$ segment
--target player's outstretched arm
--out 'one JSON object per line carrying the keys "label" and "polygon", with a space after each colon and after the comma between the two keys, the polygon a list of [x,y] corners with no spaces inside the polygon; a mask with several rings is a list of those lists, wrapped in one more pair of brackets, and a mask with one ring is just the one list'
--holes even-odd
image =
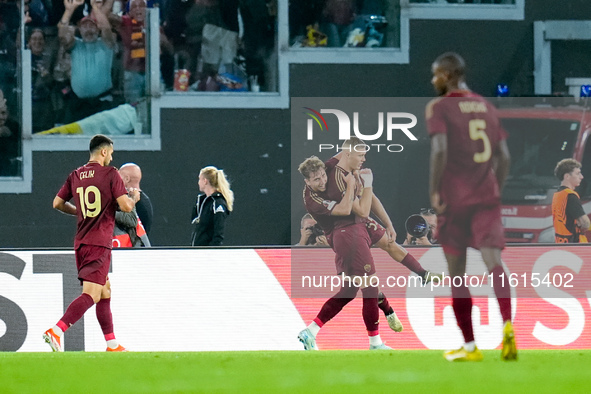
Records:
{"label": "player's outstretched arm", "polygon": [[64,200],[60,197],[56,196],[53,201],[53,208],[62,212],[66,214],[73,215],[75,216],[77,214],[77,210],[75,206],[76,205],[71,204],[71,203]]}

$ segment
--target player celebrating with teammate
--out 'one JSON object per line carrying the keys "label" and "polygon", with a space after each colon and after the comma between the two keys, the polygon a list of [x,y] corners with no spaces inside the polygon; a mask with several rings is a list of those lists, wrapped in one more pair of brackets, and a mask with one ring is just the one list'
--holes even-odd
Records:
{"label": "player celebrating with teammate", "polygon": [[[373,258],[369,248],[372,242],[364,222],[358,219],[353,212],[368,209],[371,203],[371,173],[368,169],[363,174],[366,184],[360,197],[361,189],[356,187],[356,179],[352,173],[343,174],[339,184],[327,182],[324,162],[312,155],[299,166],[299,170],[305,178],[304,201],[307,210],[324,230],[328,241],[336,254],[335,263],[338,275],[342,273],[350,277],[372,277],[375,273]],[[305,350],[318,350],[315,339],[322,326],[340,312],[342,308],[355,298],[359,288],[344,282],[341,289],[323,305],[318,315],[310,325],[299,333],[298,338],[304,345]],[[378,329],[379,314],[378,303],[378,288],[366,286],[362,288],[363,300],[362,316],[369,336],[370,350],[389,349],[381,340]],[[327,194],[338,194],[338,200],[328,200]],[[391,318],[399,321],[392,310]],[[369,278],[364,284],[370,283]],[[329,193],[333,188],[335,193]]]}
{"label": "player celebrating with teammate", "polygon": [[[433,100],[426,106],[426,117],[428,130],[431,137],[430,198],[432,206],[438,214],[438,235],[448,263],[449,276],[462,278],[466,271],[466,255],[468,246],[479,249],[487,269],[493,276],[493,287],[504,323],[502,357],[506,360],[517,359],[517,352],[511,318],[510,288],[502,285],[501,277],[505,275],[501,258],[501,251],[504,247],[504,235],[500,207],[500,193],[509,170],[510,158],[506,140],[507,136],[496,114],[496,109],[482,97],[470,91],[465,82],[465,62],[457,53],[444,53],[436,59],[432,66],[432,83],[440,97]],[[462,348],[445,353],[444,357],[451,361],[478,361],[482,359],[482,354],[475,345],[472,323],[472,298],[465,282],[452,287],[453,309],[465,341]]]}
{"label": "player celebrating with teammate", "polygon": [[[372,277],[376,272],[370,248],[375,244],[390,254],[393,258],[421,276],[426,281],[431,280],[431,274],[422,268],[416,259],[395,243],[396,234],[391,221],[380,201],[373,192],[373,175],[370,169],[361,169],[364,162],[367,148],[364,142],[357,138],[352,138],[343,143],[342,152],[325,163],[313,156],[305,160],[299,167],[299,171],[305,177],[304,202],[307,210],[324,230],[330,245],[336,254],[335,262],[338,274],[343,273],[351,277]],[[361,287],[363,298],[363,318],[369,335],[370,349],[390,349],[381,341],[378,330],[379,308],[385,313],[390,327],[397,332],[402,331],[403,327],[385,296],[372,286]],[[344,306],[354,299],[359,289],[352,286],[343,286],[337,294],[326,302],[314,321],[297,336],[307,350],[316,349],[315,338],[321,327],[340,312]],[[386,226],[385,228],[370,217],[372,211]]]}
{"label": "player celebrating with teammate", "polygon": [[[130,190],[129,195],[117,170],[109,165],[112,160],[113,148],[113,141],[104,135],[95,135],[90,142],[90,157],[89,162],[71,173],[53,201],[53,207],[64,213],[77,216],[77,229],[74,242],[75,256],[79,279],[82,285],[82,294],[69,305],[65,313],[55,326],[44,333],[43,338],[51,347],[53,351],[62,352],[61,338],[66,330],[78,321],[91,306],[96,304],[96,314],[107,343],[107,351],[126,351],[115,339],[110,303],[110,284],[108,275],[111,259],[112,237],[115,220],[115,212],[118,204],[122,211],[130,213],[140,197],[137,189]],[[74,197],[75,205],[69,202]]]}

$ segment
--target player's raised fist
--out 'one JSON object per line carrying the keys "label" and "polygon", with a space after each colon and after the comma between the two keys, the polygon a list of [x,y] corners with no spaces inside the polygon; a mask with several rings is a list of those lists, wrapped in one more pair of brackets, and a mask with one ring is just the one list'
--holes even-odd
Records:
{"label": "player's raised fist", "polygon": [[344,180],[347,185],[347,186],[354,187],[356,182],[354,175],[352,173],[348,173],[344,178]]}

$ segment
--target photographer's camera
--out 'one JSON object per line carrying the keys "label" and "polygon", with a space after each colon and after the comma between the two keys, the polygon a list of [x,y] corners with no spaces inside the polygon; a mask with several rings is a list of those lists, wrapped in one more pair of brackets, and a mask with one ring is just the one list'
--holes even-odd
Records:
{"label": "photographer's camera", "polygon": [[306,245],[316,245],[317,243],[317,237],[322,236],[325,234],[318,224],[314,225],[306,228],[306,230],[310,230],[312,233],[306,242]]}
{"label": "photographer's camera", "polygon": [[413,214],[405,221],[405,226],[407,233],[411,236],[410,245],[416,245],[416,241],[418,238],[422,238],[428,235],[430,228],[426,220],[422,216],[417,214]]}

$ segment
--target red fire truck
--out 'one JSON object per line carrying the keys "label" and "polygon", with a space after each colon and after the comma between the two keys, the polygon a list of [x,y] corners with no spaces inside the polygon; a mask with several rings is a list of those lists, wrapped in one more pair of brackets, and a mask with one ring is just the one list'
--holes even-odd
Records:
{"label": "red fire truck", "polygon": [[[591,133],[591,109],[583,105],[564,105],[564,100],[556,99],[559,105],[549,104],[547,100],[538,105],[503,108],[499,110],[503,125],[509,134],[508,143],[511,155],[511,169],[502,196],[502,216],[507,242],[522,243],[554,243],[554,234],[551,205],[553,195],[560,183],[553,173],[558,160],[571,157],[581,162],[583,166],[583,176],[586,171],[591,181],[591,142],[588,137]],[[581,186],[577,189],[582,201],[585,212],[591,212],[591,186],[587,179],[583,179]]]}

